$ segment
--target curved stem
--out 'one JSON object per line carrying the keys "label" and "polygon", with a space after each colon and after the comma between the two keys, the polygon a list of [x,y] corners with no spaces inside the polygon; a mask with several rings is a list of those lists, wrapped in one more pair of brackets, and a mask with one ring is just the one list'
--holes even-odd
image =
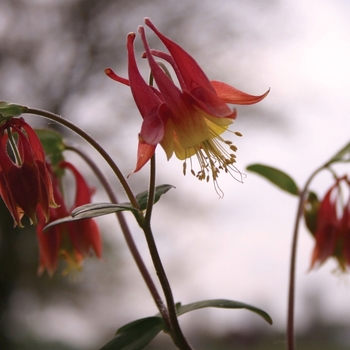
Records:
{"label": "curved stem", "polygon": [[[133,239],[128,225],[122,212],[117,212],[116,214],[126,242],[130,251],[141,274],[154,300],[159,311],[163,317],[168,316],[164,312],[165,306],[151,277],[145,265]],[[87,154],[78,148],[70,145],[66,145],[66,150],[72,151],[76,153],[88,164],[99,180],[107,193],[110,200],[113,204],[118,204],[117,198],[113,190],[105,176],[98,166],[95,163]]]}
{"label": "curved stem", "polygon": [[119,180],[131,203],[135,208],[139,209],[139,206],[135,197],[130,187],[125,178],[121,172],[119,168],[111,157],[98,142],[83,130],[77,126],[73,123],[65,119],[58,115],[44,110],[25,107],[23,113],[35,114],[54,121],[64,126],[78,134],[80,136],[99,152],[102,157],[104,158],[115,174]]}
{"label": "curved stem", "polygon": [[295,292],[295,288],[296,284],[295,281],[296,269],[297,247],[298,237],[300,220],[302,216],[305,197],[308,191],[308,187],[315,176],[322,170],[328,166],[327,164],[320,167],[313,172],[307,181],[303,189],[299,195],[299,201],[297,213],[295,221],[292,243],[290,263],[289,285],[288,302],[287,331],[287,350],[294,350],[295,348],[294,319]]}
{"label": "curved stem", "polygon": [[175,304],[171,288],[159,255],[152,231],[151,226],[151,215],[154,201],[155,187],[155,155],[153,155],[150,164],[150,179],[149,194],[146,213],[143,228],[148,246],[156,272],[164,293],[167,305],[167,318],[165,321],[169,327],[173,341],[178,348],[182,350],[191,350],[192,348],[188,343],[182,332],[179,324],[175,306]]}

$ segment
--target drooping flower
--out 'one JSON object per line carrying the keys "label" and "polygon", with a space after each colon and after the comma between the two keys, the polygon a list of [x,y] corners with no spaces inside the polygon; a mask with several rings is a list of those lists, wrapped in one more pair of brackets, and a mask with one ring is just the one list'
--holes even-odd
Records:
{"label": "drooping flower", "polygon": [[[15,226],[23,227],[21,221],[23,214],[26,214],[35,225],[37,221],[36,214],[39,207],[47,221],[49,217],[49,208],[56,206],[54,199],[50,176],[45,161],[45,156],[44,151],[39,139],[33,129],[25,122],[23,118],[10,118],[0,125],[0,193],[3,200],[11,214],[14,220]],[[13,157],[9,153],[9,148],[12,149]]]}
{"label": "drooping flower", "polygon": [[[328,258],[332,256],[336,258],[342,271],[345,271],[347,266],[350,266],[350,183],[348,177],[343,177],[336,180],[336,183],[330,188],[321,202],[316,207],[316,225],[311,231],[316,241],[312,256],[310,268],[323,264]],[[344,194],[348,197],[344,200]],[[305,217],[311,216],[306,213]],[[310,230],[310,225],[307,226]]]}
{"label": "drooping flower", "polygon": [[[229,141],[224,140],[221,135],[236,118],[236,111],[229,108],[226,104],[253,104],[262,100],[268,93],[258,96],[249,95],[224,83],[216,81],[210,81],[194,59],[183,49],[177,44],[159,32],[147,17],[145,22],[155,33],[166,47],[169,53],[150,49],[146,37],[144,28],[140,26],[139,31],[145,50],[144,56],[148,61],[157,88],[146,83],[140,74],[135,58],[134,47],[135,33],[130,33],[127,37],[128,67],[128,80],[117,75],[109,68],[105,69],[106,74],[113,79],[130,87],[137,106],[143,119],[139,140],[137,162],[134,172],[139,171],[153,155],[157,144],[161,144],[169,160],[174,153],[180,160],[184,160],[184,172],[186,172],[186,160],[196,154],[200,169],[196,174],[193,170],[191,161],[191,172],[201,180],[212,178],[215,184],[220,171],[233,172],[238,170],[234,167],[236,147]],[[157,62],[154,57],[158,57],[169,63],[173,68],[180,86],[176,85],[161,64]],[[240,132],[235,134],[241,136]]]}
{"label": "drooping flower", "polygon": [[[50,228],[45,233],[43,230],[46,225],[43,214],[39,211],[38,216],[37,235],[39,243],[40,261],[38,272],[40,276],[46,269],[50,276],[55,272],[60,258],[66,261],[68,266],[65,273],[75,270],[81,270],[84,258],[90,255],[93,250],[97,257],[101,258],[102,252],[102,244],[99,229],[96,223],[93,219],[86,219],[57,225]],[[91,196],[92,192],[85,180],[78,170],[70,162],[61,162],[60,167],[64,169],[68,169],[73,173],[76,184],[75,199],[72,208],[68,209],[65,203],[58,179],[52,173],[54,194],[59,207],[50,209],[50,222],[69,216],[73,209],[77,207],[91,202]]]}

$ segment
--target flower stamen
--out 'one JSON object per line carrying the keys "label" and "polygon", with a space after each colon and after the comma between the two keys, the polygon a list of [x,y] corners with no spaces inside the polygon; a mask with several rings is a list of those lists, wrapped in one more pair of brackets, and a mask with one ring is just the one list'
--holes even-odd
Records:
{"label": "flower stamen", "polygon": [[[230,175],[239,182],[243,182],[241,172],[233,165],[236,161],[236,155],[237,147],[231,143],[232,141],[225,140],[211,129],[210,130],[210,137],[206,140],[195,146],[187,150],[186,149],[186,154],[191,154],[195,153],[200,169],[198,172],[194,172],[192,165],[192,159],[190,156],[186,156],[183,166],[183,172],[186,176],[187,162],[185,161],[189,158],[190,162],[191,172],[200,181],[204,180],[207,182],[212,179],[216,191],[221,198],[223,196],[223,192],[218,185],[217,181],[220,171],[231,174]],[[237,136],[241,136],[241,134],[237,132]],[[229,150],[224,146],[228,146]],[[236,174],[240,174],[238,178]]]}

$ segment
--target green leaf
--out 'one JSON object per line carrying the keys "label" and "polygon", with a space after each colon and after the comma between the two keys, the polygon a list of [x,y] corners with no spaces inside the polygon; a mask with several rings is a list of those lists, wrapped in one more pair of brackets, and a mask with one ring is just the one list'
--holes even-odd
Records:
{"label": "green leaf", "polygon": [[[173,186],[168,184],[164,184],[155,187],[155,194],[154,203],[158,202],[158,201],[162,195],[169,191],[172,188],[176,188]],[[147,208],[148,194],[148,190],[147,190],[140,193],[136,196],[136,199],[139,205],[141,210],[145,210]]]}
{"label": "green leaf", "polygon": [[[121,211],[138,211],[128,202],[118,204],[106,203],[92,203],[80,206],[74,209],[71,214],[75,219],[91,218]],[[155,197],[154,204],[159,200],[161,196],[175,186],[169,185],[160,185],[155,188]],[[136,196],[136,199],[140,207],[140,210],[145,210],[147,206],[148,191],[144,191]]]}
{"label": "green leaf", "polygon": [[[60,134],[54,131],[46,129],[36,129],[35,131],[39,138],[43,146],[46,155],[48,155],[55,172],[59,171],[57,166],[60,162],[64,160],[63,151],[67,148],[62,137]],[[63,174],[63,169],[60,169],[59,172]]]}
{"label": "green leaf", "polygon": [[[76,208],[72,211],[71,216],[65,217],[54,221],[45,226],[44,231],[46,231],[50,228],[56,225],[70,222],[83,219],[92,218],[105,215],[122,211],[126,211],[137,212],[138,210],[133,207],[131,203],[126,202],[118,204],[108,203],[91,203],[80,206]],[[162,195],[169,191],[169,190],[175,186],[169,185],[160,185],[155,188],[155,197],[154,204],[158,201]],[[144,191],[136,196],[138,202],[141,210],[145,210],[147,206],[148,191]]]}
{"label": "green leaf", "polygon": [[0,101],[0,122],[2,122],[13,117],[21,115],[25,110],[26,108],[27,107],[23,106],[8,102],[4,101]]}
{"label": "green leaf", "polygon": [[121,211],[138,211],[129,203],[114,204],[110,203],[91,203],[80,206],[76,208],[72,211],[71,216],[75,219],[82,219],[96,217],[113,213]]}
{"label": "green leaf", "polygon": [[[120,328],[116,333],[116,337],[99,350],[138,350],[142,349],[161,331],[167,331],[167,327],[161,316],[154,316],[141,319],[130,323]],[[181,303],[176,303],[176,308],[178,316],[194,310],[210,307],[232,309],[247,309],[259,315],[270,324],[274,323],[271,318],[267,313],[260,309],[250,305],[241,302],[223,299],[214,299],[212,300],[205,300],[185,305],[181,305]]]}
{"label": "green leaf", "polygon": [[66,216],[68,217],[61,218],[51,222],[44,227],[43,230],[44,232],[48,230],[54,226],[61,224],[70,222],[79,220],[71,217],[72,216]]}
{"label": "green leaf", "polygon": [[333,156],[328,163],[330,164],[331,163],[343,161],[349,161],[350,159],[350,143],[348,143],[348,144]]}
{"label": "green leaf", "polygon": [[142,349],[153,340],[156,335],[161,331],[167,328],[165,323],[161,317],[155,316],[141,319],[130,323],[120,328],[116,333],[116,337],[111,341],[102,347],[100,350],[138,350]]}
{"label": "green leaf", "polygon": [[130,203],[119,204],[105,203],[91,203],[80,206],[76,208],[72,211],[71,216],[64,217],[51,222],[44,227],[44,231],[46,231],[53,226],[74,221],[90,218],[92,218],[117,212],[122,211],[138,211],[133,207],[132,207]]}
{"label": "green leaf", "polygon": [[295,195],[299,195],[299,191],[298,187],[293,179],[288,175],[282,171],[278,169],[268,166],[260,164],[254,164],[247,167],[247,170],[254,172],[264,177],[280,188],[286,191],[291,194]]}
{"label": "green leaf", "polygon": [[250,305],[240,302],[231,300],[221,299],[214,299],[210,300],[206,300],[197,302],[185,305],[177,304],[177,312],[179,316],[185,313],[195,310],[203,308],[212,307],[218,308],[239,309],[246,309],[252,311],[260,316],[271,325],[273,322],[271,318],[267,313],[260,309]]}
{"label": "green leaf", "polygon": [[[116,212],[121,211],[138,211],[128,202],[118,204],[106,203],[93,203],[80,206],[74,209],[71,214],[75,219],[90,218],[105,215]],[[154,203],[158,202],[161,196],[170,190],[170,189],[175,187],[171,185],[164,184],[155,187],[155,196]],[[140,210],[145,210],[147,206],[148,194],[148,190],[136,195],[136,199],[140,207]]]}

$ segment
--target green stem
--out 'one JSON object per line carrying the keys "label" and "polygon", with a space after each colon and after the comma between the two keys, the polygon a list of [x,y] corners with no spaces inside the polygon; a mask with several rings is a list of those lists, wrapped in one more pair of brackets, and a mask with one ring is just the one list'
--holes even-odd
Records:
{"label": "green stem", "polygon": [[289,285],[288,302],[287,330],[287,350],[294,350],[295,348],[294,316],[295,294],[296,283],[295,281],[296,269],[297,247],[300,220],[303,214],[303,209],[306,195],[308,191],[308,187],[313,179],[319,172],[327,167],[329,163],[327,163],[314,171],[309,178],[306,183],[303,189],[299,195],[299,202],[295,222],[293,236],[292,241],[292,245],[290,263]]}
{"label": "green stem", "polygon": [[150,181],[149,185],[148,198],[145,216],[144,222],[145,224],[150,226],[153,207],[155,194],[155,189],[156,173],[155,168],[156,170],[156,165],[155,154],[151,157],[150,164]]}
{"label": "green stem", "polygon": [[167,317],[165,321],[168,325],[171,331],[171,335],[174,342],[177,347],[182,350],[191,350],[192,348],[188,343],[182,332],[179,324],[175,306],[175,304],[171,288],[159,255],[152,231],[151,226],[151,215],[154,201],[155,185],[155,173],[156,175],[155,167],[155,155],[153,155],[150,164],[150,179],[149,194],[145,218],[143,228],[150,253],[152,260],[166,300],[167,306]]}
{"label": "green stem", "polygon": [[[128,225],[122,212],[117,212],[116,214],[126,242],[130,251],[141,274],[155,302],[157,307],[163,318],[167,318],[167,313],[163,312],[166,308],[150,275],[145,265],[133,239],[131,232]],[[117,198],[113,190],[108,181],[101,170],[89,156],[79,148],[69,145],[71,146],[66,145],[66,150],[72,151],[76,153],[88,164],[99,180],[107,193],[111,202],[115,204],[119,204]]]}
{"label": "green stem", "polygon": [[93,138],[83,130],[73,123],[65,119],[58,115],[44,110],[25,107],[23,113],[35,114],[54,121],[64,126],[78,134],[80,136],[99,152],[114,172],[121,184],[132,205],[137,209],[139,209],[139,206],[135,197],[130,187],[125,178],[121,172],[119,168],[111,157],[99,143]]}

